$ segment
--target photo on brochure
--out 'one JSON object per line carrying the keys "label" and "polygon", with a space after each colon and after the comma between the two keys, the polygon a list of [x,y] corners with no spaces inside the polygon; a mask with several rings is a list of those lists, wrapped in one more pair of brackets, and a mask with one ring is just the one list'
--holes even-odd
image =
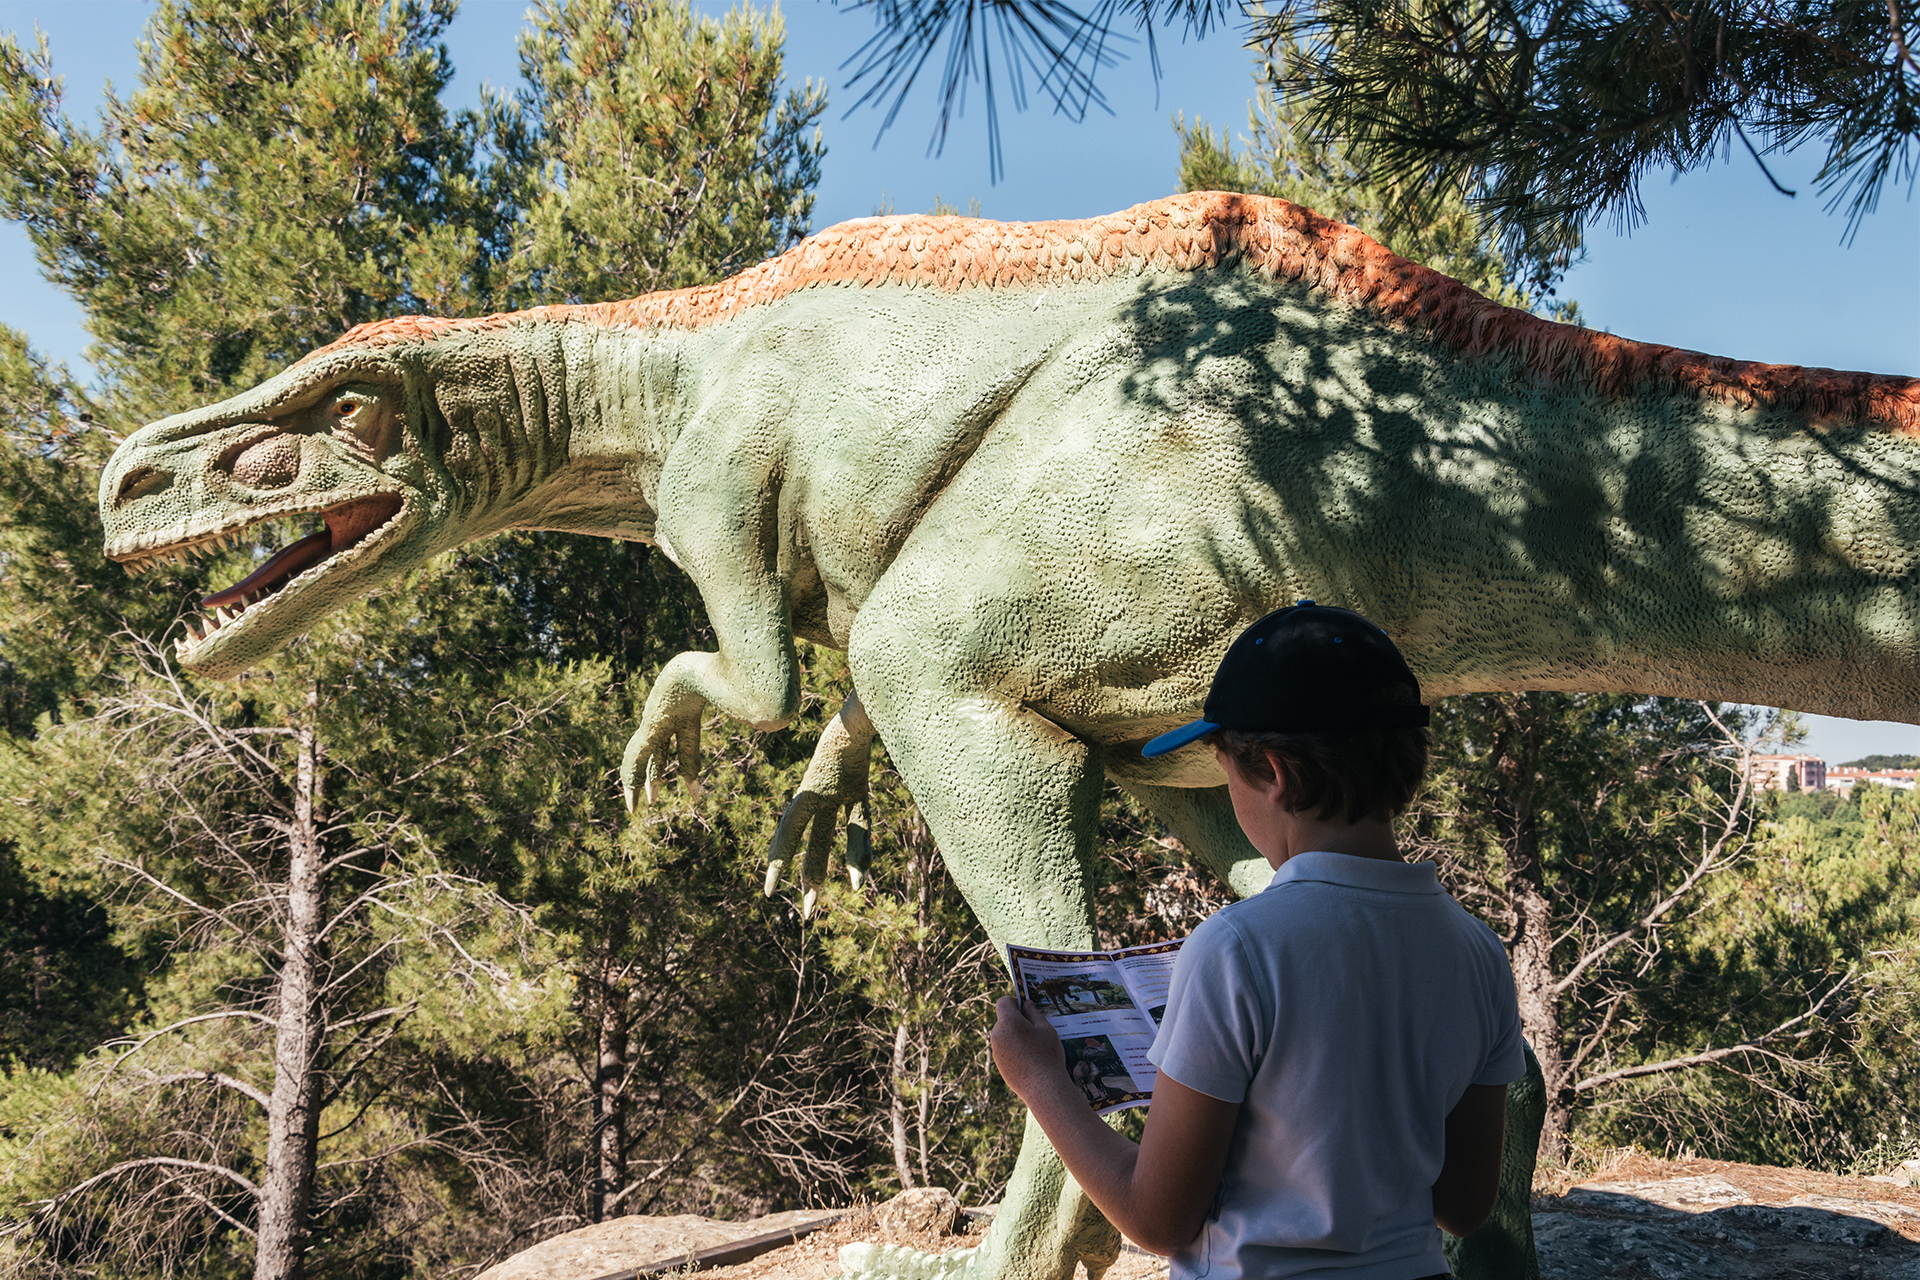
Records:
{"label": "photo on brochure", "polygon": [[1026,983],[1026,999],[1040,1007],[1049,1018],[1133,1007],[1133,1002],[1123,986],[1092,974],[1076,974],[1044,978],[1037,975],[1028,975]]}
{"label": "photo on brochure", "polygon": [[1158,1075],[1147,1056],[1163,1016],[1173,965],[1183,939],[1107,952],[1071,952],[1012,945],[1007,949],[1018,993],[1031,1008],[1044,1015],[1062,1041],[1065,1069],[1096,1112],[1102,1114],[1148,1104]]}
{"label": "photo on brochure", "polygon": [[1063,1039],[1069,1074],[1094,1106],[1099,1107],[1127,1099],[1149,1096],[1127,1072],[1118,1051],[1108,1035],[1082,1037],[1074,1036]]}

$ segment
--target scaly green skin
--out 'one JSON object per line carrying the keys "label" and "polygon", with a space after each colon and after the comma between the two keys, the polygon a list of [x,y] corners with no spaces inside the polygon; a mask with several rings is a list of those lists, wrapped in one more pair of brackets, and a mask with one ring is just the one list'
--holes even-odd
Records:
{"label": "scaly green skin", "polygon": [[[401,500],[398,517],[182,653],[201,673],[237,674],[340,604],[427,557],[506,528],[556,529],[654,541],[698,583],[720,648],[673,658],[652,687],[626,765],[651,791],[670,755],[691,783],[706,708],[770,728],[790,720],[801,696],[794,637],[846,649],[857,696],[825,739],[776,843],[774,872],[804,843],[803,883],[819,884],[838,807],[864,803],[868,747],[877,732],[908,783],[967,899],[994,940],[1083,948],[1095,937],[1088,871],[1103,779],[1126,786],[1240,894],[1263,887],[1269,872],[1238,831],[1210,752],[1141,758],[1143,741],[1194,716],[1228,641],[1255,617],[1302,596],[1359,609],[1395,635],[1431,695],[1523,688],[1669,693],[1920,722],[1920,441],[1882,428],[1811,424],[1800,409],[1749,409],[1651,384],[1616,395],[1541,379],[1500,355],[1466,359],[1446,343],[1287,278],[1229,265],[955,291],[888,283],[806,287],[697,328],[611,328],[548,314],[322,353],[248,394],[149,426],[128,440],[101,480],[109,554],[132,560],[284,513],[331,508],[352,533],[375,517],[338,515],[350,501]],[[1116,1242],[1031,1124],[1003,1210],[969,1270],[983,1276],[1063,1280],[1083,1258],[1097,1278]],[[1497,1223],[1524,1222],[1528,1169],[1510,1169]],[[1515,1248],[1472,1250],[1465,1271],[1511,1275]]]}

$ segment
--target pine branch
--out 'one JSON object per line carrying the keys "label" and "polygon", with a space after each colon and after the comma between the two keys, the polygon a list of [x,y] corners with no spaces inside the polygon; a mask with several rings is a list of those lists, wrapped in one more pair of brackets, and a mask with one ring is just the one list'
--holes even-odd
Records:
{"label": "pine branch", "polygon": [[221,1177],[241,1187],[257,1200],[261,1193],[261,1188],[243,1175],[222,1165],[170,1157],[153,1156],[123,1161],[51,1197],[33,1203],[35,1212],[42,1215],[56,1212],[61,1206],[95,1186],[141,1168],[156,1167],[174,1168],[207,1173]]}
{"label": "pine branch", "polygon": [[1850,973],[1841,978],[1807,1010],[1761,1034],[1738,1044],[1653,1063],[1624,1068],[1580,1080],[1574,1087],[1576,1092],[1590,1092],[1624,1080],[1677,1071],[1724,1060],[1738,1055],[1755,1054],[1785,1063],[1796,1061],[1767,1047],[1784,1037],[1803,1038],[1812,1030],[1793,1031],[1814,1019],[1833,996],[1850,984],[1855,975]]}
{"label": "pine branch", "polygon": [[151,1085],[157,1087],[172,1083],[191,1081],[197,1081],[216,1084],[242,1094],[264,1108],[269,1107],[269,1095],[252,1085],[224,1073],[208,1070],[184,1071],[163,1075],[144,1069],[140,1072]]}

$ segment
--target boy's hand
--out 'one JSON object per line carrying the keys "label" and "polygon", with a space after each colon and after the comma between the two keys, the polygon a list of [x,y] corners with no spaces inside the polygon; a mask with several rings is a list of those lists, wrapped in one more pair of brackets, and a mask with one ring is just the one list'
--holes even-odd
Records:
{"label": "boy's hand", "polygon": [[1188,1088],[1162,1072],[1140,1146],[1102,1122],[1065,1068],[1065,1049],[1044,1014],[1008,995],[997,1002],[997,1022],[988,1036],[996,1065],[1008,1083],[1027,1105],[1071,1174],[1109,1220],[1140,1246],[1165,1255],[1179,1251],[1197,1236],[1220,1181],[1241,1107]]}
{"label": "boy's hand", "polygon": [[1065,1070],[1065,1048],[1044,1014],[1031,1004],[1025,1007],[1014,996],[1004,996],[996,1004],[997,1021],[988,1036],[995,1064],[1013,1091],[1031,1106],[1035,1091],[1071,1081]]}

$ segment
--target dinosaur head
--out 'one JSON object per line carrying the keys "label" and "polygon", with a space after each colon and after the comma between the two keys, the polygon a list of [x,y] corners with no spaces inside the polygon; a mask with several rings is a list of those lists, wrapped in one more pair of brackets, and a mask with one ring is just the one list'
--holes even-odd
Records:
{"label": "dinosaur head", "polygon": [[121,444],[102,475],[99,496],[107,556],[135,570],[205,555],[243,539],[279,545],[249,576],[202,601],[203,617],[191,622],[177,649],[182,665],[205,676],[231,677],[279,649],[333,609],[470,537],[473,489],[447,470],[448,429],[423,368],[425,353],[417,346],[323,351],[245,394],[145,426]]}

